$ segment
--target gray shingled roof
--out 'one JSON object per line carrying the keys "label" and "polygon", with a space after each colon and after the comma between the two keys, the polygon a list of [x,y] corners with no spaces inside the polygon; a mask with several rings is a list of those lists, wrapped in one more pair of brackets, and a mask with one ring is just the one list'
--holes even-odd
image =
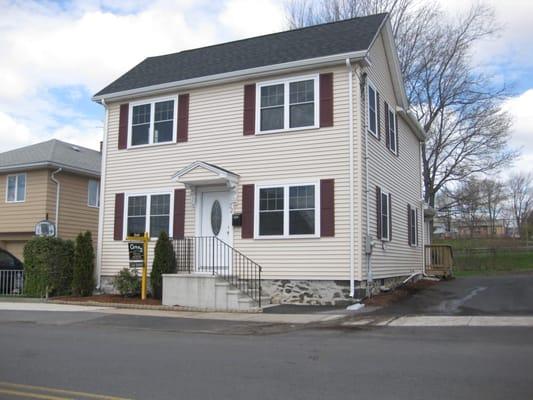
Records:
{"label": "gray shingled roof", "polygon": [[96,94],[97,96],[155,85],[259,67],[338,54],[367,50],[388,15],[384,13],[356,18],[272,34],[160,56],[149,57]]}
{"label": "gray shingled roof", "polygon": [[1,153],[0,154],[0,171],[8,171],[26,168],[51,167],[61,167],[66,170],[98,176],[100,175],[101,165],[101,153],[97,151],[68,143],[56,139],[52,139],[47,141]]}

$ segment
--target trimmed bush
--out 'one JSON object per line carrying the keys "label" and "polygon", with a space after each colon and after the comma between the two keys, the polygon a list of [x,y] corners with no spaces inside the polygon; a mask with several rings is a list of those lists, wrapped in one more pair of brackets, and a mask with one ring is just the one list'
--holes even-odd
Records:
{"label": "trimmed bush", "polygon": [[24,250],[24,264],[25,276],[24,291],[26,295],[37,297],[46,297],[50,295],[65,295],[70,294],[71,284],[73,275],[74,247],[73,242],[51,237],[35,237],[26,243]]}
{"label": "trimmed bush", "polygon": [[88,232],[78,234],[76,241],[76,246],[74,256],[74,266],[72,282],[72,294],[79,296],[88,296],[92,295],[95,284],[94,283],[94,253],[91,232],[87,231]]}
{"label": "trimmed bush", "polygon": [[177,269],[176,259],[172,244],[167,234],[163,230],[158,239],[155,248],[154,257],[151,274],[150,275],[150,282],[152,290],[152,295],[154,298],[161,299],[162,295],[162,274],[171,273],[175,273]]}
{"label": "trimmed bush", "polygon": [[141,289],[141,285],[139,277],[136,271],[132,271],[128,268],[124,268],[113,278],[113,284],[115,288],[122,296],[126,297],[130,297],[139,296]]}

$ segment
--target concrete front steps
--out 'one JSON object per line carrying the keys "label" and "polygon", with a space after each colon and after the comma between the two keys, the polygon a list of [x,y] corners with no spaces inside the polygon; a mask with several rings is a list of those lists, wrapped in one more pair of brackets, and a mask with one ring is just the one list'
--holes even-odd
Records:
{"label": "concrete front steps", "polygon": [[[215,275],[199,274],[163,274],[163,289],[162,304],[166,306],[175,306],[190,307],[199,309],[212,311],[251,312],[262,312],[257,302],[240,290],[234,287],[224,280]],[[261,301],[261,307],[266,306],[271,303],[269,296],[262,296]]]}

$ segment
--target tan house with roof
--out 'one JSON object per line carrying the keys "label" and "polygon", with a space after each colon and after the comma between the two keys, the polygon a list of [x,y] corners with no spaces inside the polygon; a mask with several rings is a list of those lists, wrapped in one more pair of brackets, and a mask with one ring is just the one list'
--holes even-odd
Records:
{"label": "tan house with roof", "polygon": [[100,152],[52,139],[48,141],[5,152],[0,154],[0,191],[3,197],[0,203],[0,248],[7,250],[22,260],[24,244],[34,236],[36,224],[41,221],[48,220],[55,224],[57,236],[66,239],[74,239],[79,232],[88,230],[92,232],[96,241],[98,222],[100,171],[101,156]]}
{"label": "tan house with roof", "polygon": [[[150,263],[156,236],[164,229],[173,238],[180,272],[174,277],[166,277],[167,287],[163,303],[187,305],[188,299],[174,296],[182,282],[203,279],[208,275],[215,276],[213,298],[200,305],[212,308],[221,287],[226,284],[257,302],[263,296],[274,302],[331,303],[360,297],[366,286],[388,284],[423,270],[423,224],[420,147],[425,135],[409,110],[387,13],[279,33],[146,59],[92,98],[105,106],[106,114],[98,255],[99,286],[110,291],[111,278],[128,264],[126,236],[150,232]],[[196,298],[209,298],[204,292]]]}

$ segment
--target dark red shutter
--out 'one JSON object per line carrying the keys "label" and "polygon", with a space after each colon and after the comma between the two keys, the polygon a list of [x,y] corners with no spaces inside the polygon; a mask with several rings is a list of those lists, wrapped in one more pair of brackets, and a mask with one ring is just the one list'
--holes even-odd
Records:
{"label": "dark red shutter", "polygon": [[319,81],[320,101],[320,127],[329,127],[333,126],[333,73],[325,73],[320,75]]}
{"label": "dark red shutter", "polygon": [[389,132],[390,128],[389,117],[389,107],[387,103],[385,102],[384,101],[385,120],[385,132],[386,144],[387,148],[390,148],[390,137]]}
{"label": "dark red shutter", "polygon": [[186,190],[184,189],[175,189],[174,194],[174,205],[173,228],[173,233],[172,235],[174,239],[184,239],[185,212]]}
{"label": "dark red shutter", "polygon": [[129,118],[129,104],[120,104],[119,126],[118,149],[126,149],[127,147],[128,124]]}
{"label": "dark red shutter", "polygon": [[115,203],[114,226],[114,240],[123,240],[123,229],[124,207],[124,193],[116,193],[115,198]]}
{"label": "dark red shutter", "polygon": [[244,86],[244,103],[243,126],[243,135],[255,135],[255,124],[256,90],[256,84],[249,84]]}
{"label": "dark red shutter", "polygon": [[411,222],[411,207],[408,203],[407,208],[407,213],[408,225],[407,223],[408,229],[408,244],[411,245],[412,243],[412,234],[411,227],[412,229]]}
{"label": "dark red shutter", "polygon": [[380,141],[381,135],[381,116],[380,97],[379,92],[376,91],[376,106],[377,122],[377,126],[376,128],[377,132],[377,136]]}
{"label": "dark red shutter", "polygon": [[178,98],[178,115],[177,138],[177,142],[187,142],[188,140],[189,113],[189,94],[181,94]]}
{"label": "dark red shutter", "polygon": [[242,186],[242,222],[241,235],[243,239],[253,238],[254,234],[254,191],[255,189],[253,184],[247,184]]}
{"label": "dark red shutter", "polygon": [[380,239],[382,238],[382,217],[381,196],[381,191],[380,187],[376,187],[376,201],[377,229],[377,238]]}
{"label": "dark red shutter", "polygon": [[335,236],[335,223],[334,200],[334,179],[322,179],[320,182],[320,206],[321,210],[320,225],[320,237],[330,237]]}
{"label": "dark red shutter", "polygon": [[388,220],[389,224],[389,228],[388,230],[389,235],[388,239],[391,240],[392,240],[392,206],[391,195],[389,192],[388,199],[388,212],[389,216]]}

